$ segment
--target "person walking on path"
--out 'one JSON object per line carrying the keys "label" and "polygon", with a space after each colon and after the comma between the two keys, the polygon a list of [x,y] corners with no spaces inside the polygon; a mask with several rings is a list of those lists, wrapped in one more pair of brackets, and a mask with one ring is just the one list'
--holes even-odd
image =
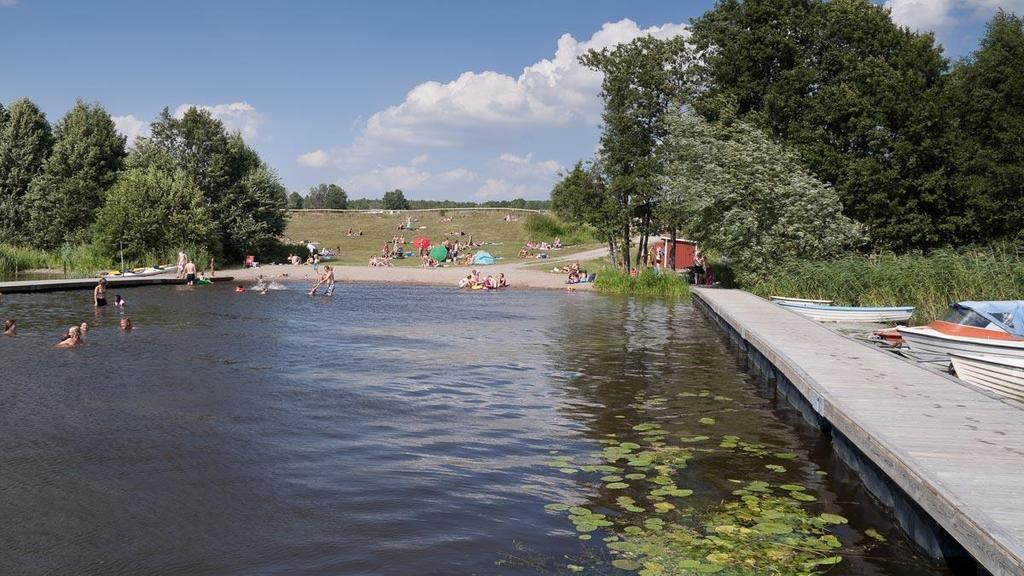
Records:
{"label": "person walking on path", "polygon": [[94,289],[94,306],[97,308],[105,307],[107,303],[106,298],[106,282],[105,278],[99,278],[97,285]]}

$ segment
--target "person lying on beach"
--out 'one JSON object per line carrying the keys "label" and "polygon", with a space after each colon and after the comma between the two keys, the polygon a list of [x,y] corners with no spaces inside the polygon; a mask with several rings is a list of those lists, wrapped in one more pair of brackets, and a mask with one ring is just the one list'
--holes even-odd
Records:
{"label": "person lying on beach", "polygon": [[7,319],[4,323],[4,329],[3,336],[16,336],[16,321],[13,319]]}
{"label": "person lying on beach", "polygon": [[125,317],[120,320],[120,329],[125,332],[133,330],[133,325],[131,319],[127,317]]}
{"label": "person lying on beach", "polygon": [[79,326],[72,326],[68,331],[65,337],[53,347],[58,348],[66,348],[77,347],[83,343]]}

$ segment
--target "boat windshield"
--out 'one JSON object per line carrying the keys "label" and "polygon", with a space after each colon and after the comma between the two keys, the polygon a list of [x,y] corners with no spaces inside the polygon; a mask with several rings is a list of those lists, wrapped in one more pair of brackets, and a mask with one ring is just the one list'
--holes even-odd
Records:
{"label": "boat windshield", "polygon": [[945,319],[948,322],[965,326],[974,327],[1003,332],[1004,330],[980,314],[969,308],[953,307]]}

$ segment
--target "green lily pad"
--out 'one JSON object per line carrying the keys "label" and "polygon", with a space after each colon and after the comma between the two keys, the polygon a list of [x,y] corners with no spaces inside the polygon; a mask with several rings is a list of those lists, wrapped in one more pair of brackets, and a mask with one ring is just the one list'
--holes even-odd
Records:
{"label": "green lily pad", "polygon": [[821,520],[829,524],[847,524],[848,520],[844,517],[839,515],[828,513],[822,513],[819,517]]}
{"label": "green lily pad", "polygon": [[545,510],[556,511],[565,511],[569,509],[569,505],[562,503],[553,503],[545,505]]}
{"label": "green lily pad", "polygon": [[609,489],[615,490],[628,488],[630,484],[623,482],[614,482],[604,485]]}
{"label": "green lily pad", "polygon": [[787,524],[772,522],[765,522],[754,525],[753,530],[763,534],[770,534],[774,535],[791,533],[793,531],[793,527]]}
{"label": "green lily pad", "polygon": [[869,537],[879,542],[883,542],[883,543],[887,541],[885,537],[880,534],[876,529],[872,528],[867,528],[864,533]]}
{"label": "green lily pad", "polygon": [[712,425],[716,423],[716,419],[708,417],[703,417],[698,420],[699,423],[705,425]]}
{"label": "green lily pad", "polygon": [[634,560],[628,559],[618,559],[611,562],[613,567],[623,570],[631,571],[635,571],[643,568],[643,564]]}

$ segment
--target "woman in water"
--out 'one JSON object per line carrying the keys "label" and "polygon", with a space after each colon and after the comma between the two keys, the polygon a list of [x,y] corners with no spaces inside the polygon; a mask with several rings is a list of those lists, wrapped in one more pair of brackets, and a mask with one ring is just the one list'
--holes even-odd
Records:
{"label": "woman in water", "polygon": [[55,348],[66,348],[77,347],[83,343],[79,326],[72,326],[68,331],[66,338],[55,345]]}
{"label": "woman in water", "polygon": [[133,330],[133,326],[130,318],[125,317],[120,320],[120,329],[125,332]]}
{"label": "woman in water", "polygon": [[114,303],[113,305],[118,308],[124,308],[126,304],[125,300],[119,295],[115,295]]}
{"label": "woman in water", "polygon": [[13,319],[9,319],[4,322],[4,336],[16,336],[16,321]]}

